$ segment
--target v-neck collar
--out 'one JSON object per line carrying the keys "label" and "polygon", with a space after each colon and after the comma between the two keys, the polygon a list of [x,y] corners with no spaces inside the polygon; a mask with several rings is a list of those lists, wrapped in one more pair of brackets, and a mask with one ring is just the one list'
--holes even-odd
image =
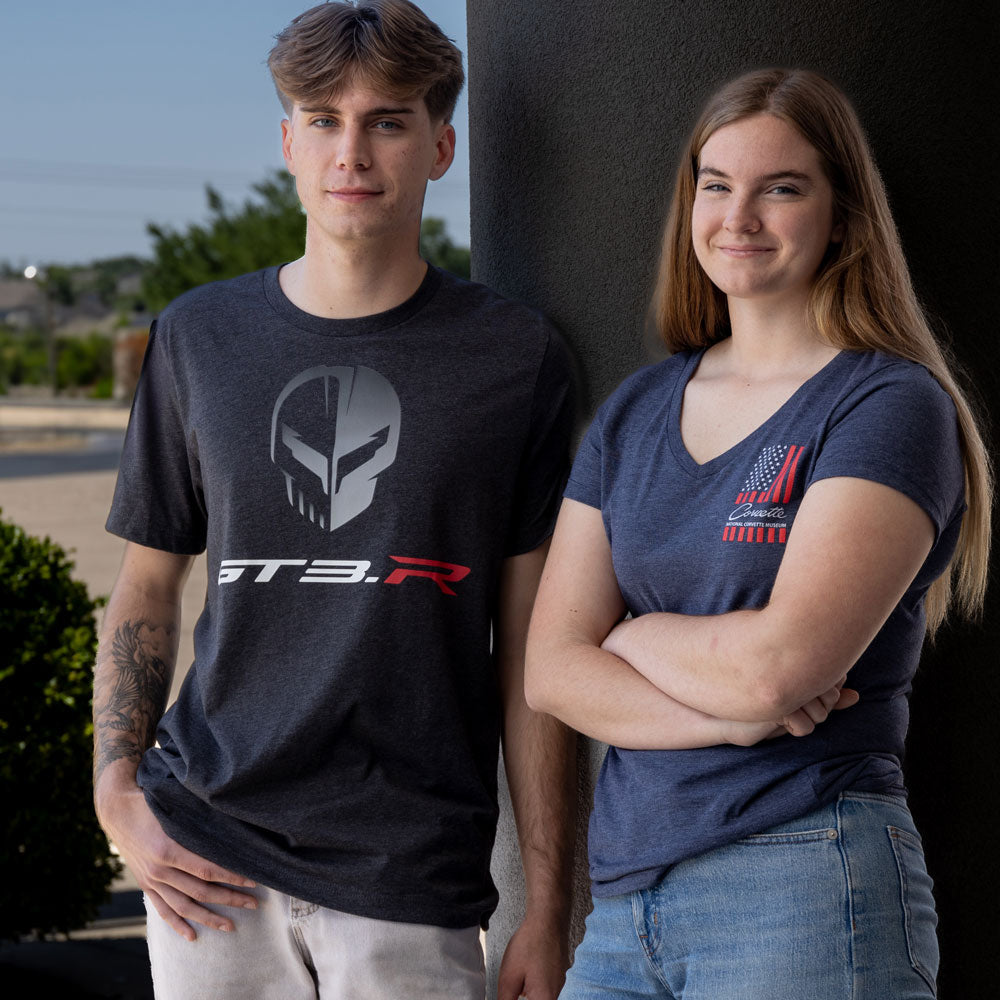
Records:
{"label": "v-neck collar", "polygon": [[678,464],[693,477],[712,476],[736,457],[744,454],[746,447],[758,437],[767,434],[782,417],[785,412],[799,401],[803,394],[812,390],[816,385],[836,376],[840,368],[851,352],[842,350],[827,362],[822,368],[800,385],[784,403],[756,428],[725,451],[703,463],[696,462],[687,449],[681,434],[680,419],[685,389],[700,363],[707,347],[691,353],[675,382],[669,409],[668,438],[671,449]]}

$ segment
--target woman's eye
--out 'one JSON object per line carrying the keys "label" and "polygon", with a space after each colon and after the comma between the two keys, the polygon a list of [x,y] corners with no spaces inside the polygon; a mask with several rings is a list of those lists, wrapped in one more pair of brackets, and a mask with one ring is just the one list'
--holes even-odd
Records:
{"label": "woman's eye", "polygon": [[703,190],[711,192],[721,192],[727,190],[725,186],[718,182],[711,182],[704,185],[702,189]]}
{"label": "woman's eye", "polygon": [[771,193],[778,194],[787,194],[796,195],[800,192],[795,188],[789,185],[777,185],[771,189]]}

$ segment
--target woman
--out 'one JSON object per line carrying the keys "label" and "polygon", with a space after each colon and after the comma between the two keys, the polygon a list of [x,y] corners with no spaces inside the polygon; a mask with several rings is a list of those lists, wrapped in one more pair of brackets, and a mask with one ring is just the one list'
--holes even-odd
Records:
{"label": "woman", "polygon": [[654,316],[672,357],[631,376],[601,408],[577,456],[532,619],[526,677],[529,704],[610,745],[598,782],[588,841],[595,907],[562,996],[678,997],[718,1000],[932,997],[937,966],[936,917],[918,835],[908,813],[900,768],[910,686],[924,634],[938,627],[951,603],[969,615],[983,602],[989,537],[990,473],[975,421],[916,302],[882,185],[854,112],[837,88],[810,72],[774,70],[743,75],[714,96],[700,117],[681,162],[664,239]]}

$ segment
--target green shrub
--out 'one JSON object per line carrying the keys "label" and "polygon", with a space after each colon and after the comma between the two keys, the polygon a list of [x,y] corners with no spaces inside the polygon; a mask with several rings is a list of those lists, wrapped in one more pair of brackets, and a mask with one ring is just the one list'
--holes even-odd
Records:
{"label": "green shrub", "polygon": [[112,372],[112,346],[110,338],[95,331],[85,337],[71,337],[59,338],[57,345],[57,388],[61,390],[72,387],[87,387],[96,385],[103,379],[110,379]]}
{"label": "green shrub", "polygon": [[112,376],[108,375],[100,378],[94,385],[88,394],[90,398],[101,399],[111,399],[113,395],[114,384]]}
{"label": "green shrub", "polygon": [[70,578],[71,563],[63,549],[49,540],[32,537],[0,516],[0,796],[6,816],[0,838],[0,939],[79,928],[94,917],[121,865],[109,853],[108,842],[95,817],[92,802],[92,669],[96,648],[95,610],[101,603],[90,598],[84,585]]}
{"label": "green shrub", "polygon": [[44,338],[39,331],[16,332],[5,328],[0,328],[0,392],[12,385],[38,385],[48,381],[48,355]]}

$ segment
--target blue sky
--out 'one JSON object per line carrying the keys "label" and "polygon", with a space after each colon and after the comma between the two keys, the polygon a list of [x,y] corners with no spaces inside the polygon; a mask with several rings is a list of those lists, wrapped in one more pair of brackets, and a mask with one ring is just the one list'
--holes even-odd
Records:
{"label": "blue sky", "polygon": [[[282,116],[264,61],[275,34],[310,4],[308,0],[244,0],[236,5],[214,0],[41,0],[3,4],[0,27],[4,53],[0,70],[0,258],[19,266],[34,263],[80,263],[101,257],[148,252],[147,220],[179,228],[205,217],[204,185],[209,182],[234,202],[247,198],[250,185],[281,164],[279,124]],[[446,177],[429,185],[425,214],[443,217],[454,240],[469,243],[467,106],[464,92],[454,118],[460,149]],[[422,8],[466,52],[465,0],[418,0]]]}

